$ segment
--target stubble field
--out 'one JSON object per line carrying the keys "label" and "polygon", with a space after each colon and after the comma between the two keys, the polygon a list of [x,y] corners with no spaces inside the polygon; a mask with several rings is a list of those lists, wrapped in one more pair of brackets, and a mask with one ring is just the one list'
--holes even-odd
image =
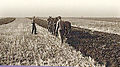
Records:
{"label": "stubble field", "polygon": [[108,66],[109,67],[119,67],[120,65],[120,31],[119,27],[120,29],[120,24],[119,20],[120,20],[119,18],[76,18],[73,17],[69,18],[62,18],[63,20],[70,21],[72,24],[73,25],[71,34],[66,41],[66,43],[70,44],[70,46],[74,47],[77,51],[81,51],[83,55],[92,57],[93,58],[98,62],[101,64],[102,64],[106,63],[106,67]]}
{"label": "stubble field", "polygon": [[[35,35],[31,34],[31,30],[32,28],[31,23],[33,22],[29,19],[25,18],[16,18],[16,20],[10,23],[6,24],[0,26],[0,65],[22,65],[29,66],[27,65],[36,66],[72,66],[89,67],[93,67],[95,66],[99,67],[103,67],[105,66],[101,66],[95,62],[91,57],[83,57],[83,55],[80,51],[76,51],[73,47],[66,43],[62,44],[60,44],[60,39],[52,35],[48,32],[46,28],[39,26],[42,24],[40,23],[46,23],[46,21],[42,20],[36,19],[36,21],[38,25],[36,25],[37,27],[37,33],[39,34]],[[94,64],[96,63],[96,65]]]}
{"label": "stubble field", "polygon": [[[102,19],[98,18],[63,18],[63,20],[66,20],[71,21],[72,25],[72,31],[67,39],[64,44],[61,45],[58,38],[52,35],[47,30],[47,25],[46,18],[36,18],[37,30],[38,35],[32,35],[31,32],[31,20],[26,18],[17,18],[14,22],[7,24],[1,25],[0,28],[0,61],[0,65],[23,65],[48,66],[72,66],[91,67],[95,66],[98,67],[105,67],[98,64],[104,64],[109,67],[119,67],[120,65],[120,47],[119,22],[119,18],[115,19],[111,21],[111,18]],[[94,62],[97,61],[96,63]]]}

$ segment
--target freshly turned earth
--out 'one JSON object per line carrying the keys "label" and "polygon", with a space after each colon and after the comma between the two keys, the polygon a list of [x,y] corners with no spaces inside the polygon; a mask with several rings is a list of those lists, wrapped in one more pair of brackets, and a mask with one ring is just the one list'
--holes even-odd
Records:
{"label": "freshly turned earth", "polygon": [[90,56],[100,63],[102,63],[100,64],[107,63],[105,64],[109,67],[119,67],[120,65],[120,35],[115,34],[111,34],[102,32],[96,32],[98,31],[91,32],[90,30],[74,27],[72,29],[71,35],[67,40],[66,42],[75,48],[75,49],[79,51],[86,56]]}
{"label": "freshly turned earth", "polygon": [[16,18],[16,20],[8,24],[0,25],[0,65],[24,65],[29,66],[27,65],[38,66],[71,66],[88,67],[105,67],[98,64],[96,65],[95,66],[94,61],[91,57],[83,57],[82,53],[80,51],[76,51],[73,47],[66,43],[60,44],[60,39],[50,34],[47,29],[43,28],[44,27],[46,27],[46,24],[44,20],[37,22],[37,24],[42,25],[42,27],[40,26],[36,25],[38,34],[36,35],[31,34],[32,24],[31,26],[32,21],[30,19],[24,18]]}
{"label": "freshly turned earth", "polygon": [[[50,34],[45,28],[47,28],[47,22],[44,20],[43,20],[36,18],[37,28],[38,35],[32,35],[31,32],[31,20],[30,20],[26,18],[17,18],[16,20],[11,23],[2,25],[0,25],[0,65],[27,65],[46,66],[80,66],[85,67],[95,66],[94,62],[93,59],[101,64],[106,64],[106,67],[120,67],[120,35],[108,33],[103,32],[93,31],[87,29],[76,27],[72,27],[72,31],[68,37],[67,35],[67,39],[64,44],[58,44],[60,43],[58,38]],[[91,58],[86,57],[86,56],[90,56]],[[96,66],[101,67],[96,63],[97,64]]]}
{"label": "freshly turned earth", "polygon": [[[66,38],[68,38],[66,41],[66,43],[71,44],[69,45],[73,47],[78,51],[79,51],[85,56],[89,56],[93,58],[101,64],[106,64],[106,67],[120,67],[120,35],[109,33],[94,31],[93,31],[86,29],[76,27],[72,27],[72,31],[70,35]],[[40,22],[37,22],[38,21],[40,21],[40,19],[36,19],[36,21],[36,22],[39,26],[40,25],[42,24],[39,24]],[[45,21],[43,22],[41,22],[42,23],[46,24],[44,23],[47,23]],[[42,26],[45,27],[47,26]],[[42,21],[44,20],[42,20],[41,20]]]}
{"label": "freshly turned earth", "polygon": [[16,18],[9,17],[7,18],[1,18],[0,21],[0,25],[7,24],[14,21],[15,19]]}

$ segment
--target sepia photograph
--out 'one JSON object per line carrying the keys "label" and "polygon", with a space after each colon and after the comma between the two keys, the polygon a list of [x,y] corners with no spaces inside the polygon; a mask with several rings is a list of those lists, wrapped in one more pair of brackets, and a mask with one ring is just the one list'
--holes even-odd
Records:
{"label": "sepia photograph", "polygon": [[0,67],[23,67],[21,66],[27,67],[31,66],[36,67],[36,66],[43,67],[120,67],[120,1],[118,0],[0,0]]}

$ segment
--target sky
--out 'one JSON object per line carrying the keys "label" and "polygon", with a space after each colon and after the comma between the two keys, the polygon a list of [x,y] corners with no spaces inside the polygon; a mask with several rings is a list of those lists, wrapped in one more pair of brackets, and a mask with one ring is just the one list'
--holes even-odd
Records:
{"label": "sky", "polygon": [[120,16],[120,1],[118,0],[0,0],[0,16],[15,16],[19,17],[32,16],[38,16],[42,17],[53,16],[58,16],[58,15],[66,17],[72,17],[89,16],[103,16],[101,17],[108,16]]}

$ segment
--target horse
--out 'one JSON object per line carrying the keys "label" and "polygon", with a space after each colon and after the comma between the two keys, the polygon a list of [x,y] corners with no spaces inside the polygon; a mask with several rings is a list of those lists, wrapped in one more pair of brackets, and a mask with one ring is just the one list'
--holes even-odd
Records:
{"label": "horse", "polygon": [[68,36],[70,34],[71,30],[71,23],[68,21],[64,21],[65,27],[65,36]]}
{"label": "horse", "polygon": [[69,33],[70,35],[71,27],[71,23],[68,21],[64,21],[60,20],[59,22],[59,19],[56,25],[56,33],[57,31],[61,40],[61,42],[62,44],[64,39]]}
{"label": "horse", "polygon": [[56,35],[55,28],[56,30],[56,25],[57,21],[56,18],[49,17],[47,20],[48,22],[48,31],[55,35]]}
{"label": "horse", "polygon": [[48,26],[48,31],[52,33],[53,35],[53,28],[52,30],[53,26],[53,20],[55,20],[51,17],[50,16],[47,20]]}

